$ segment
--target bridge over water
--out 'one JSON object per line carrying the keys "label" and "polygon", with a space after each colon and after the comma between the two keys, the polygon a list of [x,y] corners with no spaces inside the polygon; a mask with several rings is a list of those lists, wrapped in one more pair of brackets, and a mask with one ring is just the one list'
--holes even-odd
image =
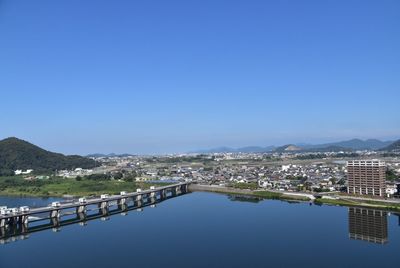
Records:
{"label": "bridge over water", "polygon": [[33,208],[26,212],[20,211],[6,215],[0,215],[0,243],[5,243],[7,239],[26,238],[31,233],[49,229],[53,229],[53,231],[57,231],[63,226],[79,223],[84,226],[87,221],[98,219],[106,220],[111,216],[117,214],[125,215],[128,211],[137,210],[141,211],[144,206],[155,206],[156,203],[187,193],[189,182],[183,182],[142,191],[120,195],[114,195],[103,198],[94,198],[88,199],[83,202],[76,200],[61,203],[56,207],[50,205],[45,207]]}

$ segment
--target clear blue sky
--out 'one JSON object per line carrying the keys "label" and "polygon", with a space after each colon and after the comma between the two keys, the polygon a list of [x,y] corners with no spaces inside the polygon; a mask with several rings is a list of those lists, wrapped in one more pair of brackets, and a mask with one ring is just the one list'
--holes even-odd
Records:
{"label": "clear blue sky", "polygon": [[160,153],[181,152],[224,145],[236,147],[248,145],[266,145],[302,142],[313,143],[353,138],[398,139],[400,135],[400,1],[332,0],[323,1],[205,0],[94,1],[68,0],[30,1],[0,0],[0,138],[14,136],[25,139],[53,151],[82,154],[98,152]]}

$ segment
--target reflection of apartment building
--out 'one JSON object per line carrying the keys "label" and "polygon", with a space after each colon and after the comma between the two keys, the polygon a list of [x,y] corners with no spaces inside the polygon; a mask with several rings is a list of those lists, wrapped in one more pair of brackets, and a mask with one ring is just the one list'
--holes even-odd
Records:
{"label": "reflection of apartment building", "polygon": [[386,175],[386,166],[385,162],[378,160],[353,160],[347,162],[348,193],[353,194],[368,195],[383,196],[385,195],[386,185],[385,177]]}
{"label": "reflection of apartment building", "polygon": [[352,239],[362,240],[375,243],[384,244],[388,242],[388,233],[387,212],[376,210],[367,209],[361,208],[349,208],[349,237]]}

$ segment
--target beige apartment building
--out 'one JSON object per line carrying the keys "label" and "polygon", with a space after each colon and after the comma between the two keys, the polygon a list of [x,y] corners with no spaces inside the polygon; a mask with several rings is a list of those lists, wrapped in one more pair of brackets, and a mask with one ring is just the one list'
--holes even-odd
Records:
{"label": "beige apartment building", "polygon": [[348,193],[353,194],[365,195],[384,196],[386,189],[386,183],[385,179],[386,173],[386,165],[384,161],[376,160],[353,160],[347,162]]}

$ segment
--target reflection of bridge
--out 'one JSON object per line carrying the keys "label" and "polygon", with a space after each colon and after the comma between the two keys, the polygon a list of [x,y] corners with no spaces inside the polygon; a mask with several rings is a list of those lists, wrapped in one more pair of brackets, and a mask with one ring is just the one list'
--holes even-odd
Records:
{"label": "reflection of bridge", "polygon": [[384,244],[388,242],[388,233],[387,212],[377,210],[361,208],[353,207],[349,207],[349,236],[351,239],[362,240],[375,243]]}
{"label": "reflection of bridge", "polygon": [[109,216],[117,214],[126,215],[127,212],[135,209],[140,211],[142,207],[149,206],[155,206],[155,204],[162,201],[179,195],[184,194],[188,191],[188,183],[177,183],[179,184],[170,185],[134,193],[128,193],[124,195],[114,195],[107,198],[98,198],[88,199],[85,203],[74,201],[62,203],[57,207],[50,206],[32,209],[28,212],[22,212],[5,215],[0,216],[1,225],[0,228],[0,243],[5,243],[6,239],[15,240],[16,238],[24,239],[31,233],[49,229],[53,229],[53,231],[58,231],[60,227],[78,223],[81,225],[85,225],[87,221],[98,219],[107,220]]}

